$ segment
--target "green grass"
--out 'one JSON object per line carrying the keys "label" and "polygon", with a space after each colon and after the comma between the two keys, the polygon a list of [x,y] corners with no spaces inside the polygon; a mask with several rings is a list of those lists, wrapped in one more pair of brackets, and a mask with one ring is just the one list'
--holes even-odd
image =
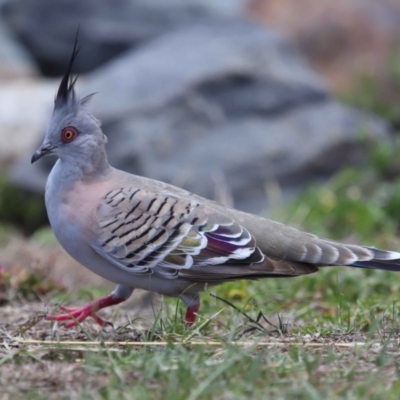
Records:
{"label": "green grass", "polygon": [[[268,305],[251,305],[245,312],[254,318],[269,308],[281,311],[279,298],[284,294],[288,295],[287,301],[300,313],[305,324],[291,330],[291,334],[269,333],[260,329],[244,334],[251,324],[248,318],[228,307],[214,319],[207,321],[208,317],[221,310],[221,302],[210,302],[196,326],[188,330],[182,323],[181,307],[177,308],[174,300],[168,302],[167,310],[159,315],[151,329],[142,333],[142,340],[168,342],[161,346],[103,346],[101,336],[87,335],[88,340],[98,340],[98,345],[78,346],[25,346],[11,355],[11,349],[0,360],[1,366],[8,365],[18,370],[29,365],[38,372],[29,383],[29,389],[24,391],[21,379],[6,389],[14,396],[16,392],[25,398],[69,398],[124,399],[237,399],[286,398],[305,399],[346,398],[397,399],[400,394],[399,376],[398,319],[399,309],[396,301],[386,302],[383,295],[359,302],[350,301],[345,294],[324,298],[321,302],[313,298],[308,291],[315,287],[324,287],[326,282],[335,287],[336,275],[323,274],[301,284],[302,279],[293,280],[294,285],[282,284],[280,296],[273,295],[277,292],[275,285],[258,283],[252,288],[258,296],[270,290]],[[349,340],[367,342],[365,346],[342,349],[339,345]],[[64,374],[50,381],[48,371],[58,365],[63,367]],[[78,385],[65,385],[71,378],[71,365],[79,371]],[[194,340],[205,342],[214,340],[221,342],[219,346],[189,344]],[[259,347],[260,342],[281,343],[284,347]],[[322,346],[317,348],[308,348],[300,344],[309,341]],[[306,297],[299,300],[289,294],[297,290]],[[245,347],[233,343],[237,339],[253,343]],[[372,293],[364,284],[363,294]],[[131,328],[137,327],[137,321],[133,321]],[[41,373],[42,368],[48,373]]]}
{"label": "green grass", "polygon": [[0,246],[3,241],[2,238],[2,231],[5,229],[13,229],[9,226],[16,226],[25,233],[32,233],[44,224],[47,219],[46,212],[43,200],[43,196],[31,193],[15,187],[9,184],[3,173],[0,173]]}
{"label": "green grass", "polygon": [[[156,309],[155,321],[149,329],[138,330],[139,340],[152,342],[145,346],[102,345],[102,341],[113,340],[110,328],[106,328],[107,334],[95,330],[90,320],[78,338],[74,332],[67,338],[83,345],[20,345],[16,348],[15,338],[5,340],[9,347],[0,350],[0,387],[13,398],[41,399],[45,398],[114,399],[246,399],[250,398],[299,399],[375,399],[398,399],[400,394],[400,350],[398,345],[400,305],[399,298],[400,276],[383,272],[330,268],[310,276],[292,279],[274,279],[223,285],[203,294],[202,313],[194,327],[188,330],[183,323],[184,307],[174,299],[168,299],[162,312]],[[127,326],[118,328],[121,333],[138,329],[141,320],[129,321],[129,310],[119,310],[120,318]],[[14,384],[7,387],[5,367],[19,373]],[[349,342],[365,342],[363,346],[352,348],[340,347]],[[219,345],[193,345],[192,341],[208,342],[217,341]],[[33,334],[34,327],[22,335],[28,340]],[[236,341],[250,342],[247,346],[236,345]],[[58,332],[64,335],[59,341],[65,340],[65,331],[58,327]],[[97,341],[98,345],[89,344],[84,346],[86,340]],[[228,300],[231,305],[212,296],[212,294]],[[312,343],[321,347],[306,347],[302,343]],[[43,323],[47,333],[51,327],[49,323]],[[75,295],[79,297],[88,293],[88,289]],[[272,343],[267,347],[257,346],[264,342]],[[167,342],[161,346],[152,346],[160,341]],[[59,374],[53,376],[50,371],[59,370]],[[100,294],[97,290],[91,293],[96,296]],[[30,367],[29,375],[25,370]]]}
{"label": "green grass", "polygon": [[386,60],[383,60],[385,68],[381,71],[380,76],[366,74],[362,72],[359,75],[354,81],[352,89],[342,94],[342,100],[347,103],[355,107],[380,116],[389,122],[399,127],[400,117],[400,108],[399,104],[400,96],[400,46],[394,46],[390,52]]}

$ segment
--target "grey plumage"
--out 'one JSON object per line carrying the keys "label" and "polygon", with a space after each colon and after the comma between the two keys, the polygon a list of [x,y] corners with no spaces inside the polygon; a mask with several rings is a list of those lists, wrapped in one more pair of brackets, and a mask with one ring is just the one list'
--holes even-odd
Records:
{"label": "grey plumage", "polygon": [[48,178],[45,199],[50,222],[57,238],[69,254],[91,270],[117,284],[116,290],[108,296],[76,309],[62,308],[65,313],[47,318],[58,320],[72,320],[66,326],[75,325],[74,317],[80,322],[90,315],[100,323],[105,323],[95,313],[98,309],[124,301],[136,287],[172,296],[179,296],[188,306],[186,317],[188,324],[194,323],[199,306],[198,293],[207,286],[234,279],[296,276],[317,272],[319,267],[337,265],[400,271],[400,253],[326,240],[263,218],[231,209],[168,184],[129,174],[115,169],[109,165],[105,151],[106,139],[101,130],[100,123],[85,110],[88,98],[80,99],[75,94],[71,71],[77,52],[76,42],[70,64],[57,92],[54,110],[47,129],[43,145],[32,157],[32,163],[44,156],[53,154],[59,158]]}

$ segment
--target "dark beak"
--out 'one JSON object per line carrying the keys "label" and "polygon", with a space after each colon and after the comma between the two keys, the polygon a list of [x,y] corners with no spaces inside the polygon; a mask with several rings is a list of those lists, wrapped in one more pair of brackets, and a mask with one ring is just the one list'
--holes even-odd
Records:
{"label": "dark beak", "polygon": [[51,144],[43,144],[33,155],[31,161],[32,164],[41,158],[52,153],[53,149],[57,146],[55,146]]}

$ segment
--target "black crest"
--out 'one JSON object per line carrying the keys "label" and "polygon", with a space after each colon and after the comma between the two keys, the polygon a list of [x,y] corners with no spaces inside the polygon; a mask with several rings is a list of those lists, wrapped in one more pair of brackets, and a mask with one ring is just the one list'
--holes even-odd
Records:
{"label": "black crest", "polygon": [[77,76],[74,80],[71,75],[71,71],[75,60],[80,50],[80,46],[77,46],[78,40],[79,30],[79,26],[76,36],[73,51],[69,63],[67,70],[61,81],[60,85],[55,98],[55,107],[59,107],[67,103],[68,99],[70,98],[74,99],[75,97],[74,86],[78,77]]}

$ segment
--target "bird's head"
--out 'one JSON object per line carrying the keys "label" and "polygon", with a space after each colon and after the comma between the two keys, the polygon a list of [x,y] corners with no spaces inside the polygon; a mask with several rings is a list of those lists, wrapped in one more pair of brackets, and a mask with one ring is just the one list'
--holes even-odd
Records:
{"label": "bird's head", "polygon": [[31,162],[33,163],[43,157],[49,155],[53,155],[57,156],[61,159],[76,164],[81,164],[90,163],[93,167],[94,158],[98,157],[100,152],[105,157],[104,148],[107,140],[100,127],[100,122],[89,113],[86,106],[92,95],[87,96],[81,99],[76,95],[74,88],[77,78],[73,79],[71,75],[72,66],[79,51],[76,38],[72,54],[67,71],[63,77],[57,91],[54,103],[54,109],[46,130],[44,141],[37,151],[33,154]]}

